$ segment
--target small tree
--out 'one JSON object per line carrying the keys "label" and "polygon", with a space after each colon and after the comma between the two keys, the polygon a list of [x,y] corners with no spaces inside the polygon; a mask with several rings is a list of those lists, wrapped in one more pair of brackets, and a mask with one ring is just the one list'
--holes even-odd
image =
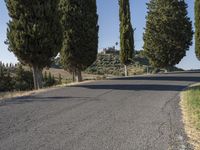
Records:
{"label": "small tree", "polygon": [[52,80],[52,76],[50,71],[48,75],[48,83],[51,84]]}
{"label": "small tree", "polygon": [[192,43],[193,32],[192,29],[192,24],[189,17],[187,15],[187,5],[184,0],[152,0],[147,4],[148,8],[148,14],[146,18],[147,22],[146,23],[146,27],[144,35],[144,50],[146,55],[150,61],[153,66],[159,68],[168,68],[173,66],[179,63],[184,56],[186,55],[186,51],[189,50],[189,47]]}
{"label": "small tree", "polygon": [[62,84],[62,78],[61,74],[59,74],[59,78],[58,83],[61,84]]}
{"label": "small tree", "polygon": [[61,61],[63,65],[64,69],[69,71],[76,76],[76,80],[79,82],[83,80],[82,79],[81,71],[85,70],[85,69],[93,63],[96,59],[98,47],[98,18],[97,11],[96,0],[61,0],[60,3],[60,8],[62,15],[62,19],[61,19],[63,30],[64,35],[63,43],[61,51]]}
{"label": "small tree", "polygon": [[44,81],[47,81],[48,77],[47,76],[47,72],[45,70],[43,78]]}
{"label": "small tree", "polygon": [[51,84],[54,85],[55,85],[56,82],[54,74],[52,77]]}
{"label": "small tree", "polygon": [[200,60],[200,2],[199,0],[195,0],[195,49],[197,58]]}
{"label": "small tree", "polygon": [[134,41],[133,32],[134,32],[132,27],[131,20],[130,7],[129,0],[119,0],[119,4],[120,8],[119,10],[120,26],[120,59],[122,64],[124,65],[125,69],[125,76],[127,76],[128,75],[127,66],[130,61],[133,57],[134,49]]}
{"label": "small tree", "polygon": [[1,81],[3,79],[4,75],[4,70],[3,66],[0,66],[0,77],[2,77]]}
{"label": "small tree", "polygon": [[16,70],[16,77],[14,78],[15,80],[15,87],[14,85],[15,90],[25,91],[26,90],[32,90],[34,87],[32,72],[27,70],[27,71],[24,70],[22,66],[23,65],[19,65],[17,69]]}
{"label": "small tree", "polygon": [[12,78],[11,75],[10,70],[5,68],[1,68],[0,71],[0,91],[6,92],[4,91],[9,91],[13,90],[14,83]]}
{"label": "small tree", "polygon": [[11,19],[8,24],[7,36],[7,40],[6,42],[9,46],[9,50],[15,54],[20,62],[27,64],[31,66],[33,71],[34,83],[35,89],[41,88],[42,84],[42,69],[47,66],[51,64],[52,60],[58,53],[60,51],[62,39],[62,32],[59,15],[58,8],[57,6],[60,0],[5,0],[9,13]]}

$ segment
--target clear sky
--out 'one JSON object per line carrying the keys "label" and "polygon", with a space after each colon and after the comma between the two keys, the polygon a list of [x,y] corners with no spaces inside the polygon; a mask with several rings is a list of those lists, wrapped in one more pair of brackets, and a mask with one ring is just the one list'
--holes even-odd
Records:
{"label": "clear sky", "polygon": [[[100,32],[99,33],[99,49],[102,49],[107,47],[114,46],[116,42],[119,42],[119,27],[118,6],[118,0],[97,0],[97,4],[99,17]],[[133,27],[136,28],[135,35],[135,46],[136,50],[138,50],[142,49],[143,45],[143,35],[145,24],[145,18],[147,10],[146,9],[146,4],[149,0],[130,0],[131,5],[132,21]],[[1,0],[0,3],[0,61],[2,61],[6,63],[12,62],[13,63],[17,62],[17,60],[14,55],[7,50],[7,46],[3,43],[6,39],[6,33],[7,23],[9,19],[4,1],[5,0]],[[186,69],[200,69],[200,61],[197,60],[195,56],[194,50],[194,46],[191,46],[190,51],[187,52],[187,56],[176,66]],[[193,8],[194,8],[193,0],[186,0],[186,1],[188,5],[188,14],[194,25],[194,12]]]}

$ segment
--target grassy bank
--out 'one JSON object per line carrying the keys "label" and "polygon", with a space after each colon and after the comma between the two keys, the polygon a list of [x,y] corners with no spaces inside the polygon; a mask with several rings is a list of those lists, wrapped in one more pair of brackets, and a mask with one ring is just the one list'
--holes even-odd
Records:
{"label": "grassy bank", "polygon": [[[43,89],[28,91],[18,91],[4,92],[0,92],[0,103],[2,99],[3,100],[13,98],[27,96],[29,96],[33,94],[38,94],[40,93],[49,91],[64,87],[68,87],[76,85],[80,85],[81,84],[93,82],[97,80],[99,79],[94,80],[87,80],[80,82],[72,82],[54,86],[50,87],[43,88]],[[99,80],[101,80],[100,78]]]}
{"label": "grassy bank", "polygon": [[181,103],[183,115],[185,126],[186,131],[190,140],[191,144],[193,144],[195,148],[195,150],[200,150],[200,84],[192,86],[183,92],[182,93],[181,95],[182,99]]}

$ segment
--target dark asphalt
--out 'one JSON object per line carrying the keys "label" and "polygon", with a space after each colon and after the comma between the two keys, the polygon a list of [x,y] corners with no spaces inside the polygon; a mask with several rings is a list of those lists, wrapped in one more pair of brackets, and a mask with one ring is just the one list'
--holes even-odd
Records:
{"label": "dark asphalt", "polygon": [[141,76],[135,77],[114,79],[89,83],[71,87],[67,87],[58,89],[40,94],[5,101],[0,103],[0,150],[177,150],[188,150],[190,149],[183,127],[180,108],[179,107],[179,93],[189,85],[196,82],[200,82],[200,73],[194,72],[192,73],[179,73],[150,76]]}

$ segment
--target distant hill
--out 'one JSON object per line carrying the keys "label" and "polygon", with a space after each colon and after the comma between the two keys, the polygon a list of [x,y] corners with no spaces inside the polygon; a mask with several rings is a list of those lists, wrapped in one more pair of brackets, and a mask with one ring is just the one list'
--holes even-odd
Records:
{"label": "distant hill", "polygon": [[[116,49],[108,48],[110,49],[105,49],[105,50],[98,54],[97,59],[93,64],[84,71],[84,73],[88,74],[99,75],[104,75],[119,76],[123,76],[124,74],[124,66],[120,64],[119,51],[115,50]],[[160,69],[152,67],[151,66],[147,58],[143,55],[143,51],[136,51],[135,53],[135,57],[132,61],[128,68],[129,75],[137,75],[149,73],[156,73],[163,72],[166,70],[164,69]],[[51,67],[51,68],[62,69],[62,66],[60,62],[60,58],[58,57],[56,58],[55,58],[54,62]],[[169,71],[181,71],[183,70],[176,67],[171,67]]]}
{"label": "distant hill", "polygon": [[[86,73],[102,75],[111,75],[120,76],[124,75],[124,67],[120,62],[119,53],[112,53],[106,54],[103,52],[101,53],[99,53],[96,61],[85,71]],[[149,73],[153,73],[164,72],[164,69],[158,69],[150,66],[150,64],[147,58],[144,56],[142,51],[137,51],[134,59],[128,67],[129,76],[130,75],[136,75]],[[181,71],[183,70],[175,67],[173,67],[169,69],[171,70],[169,71]]]}

